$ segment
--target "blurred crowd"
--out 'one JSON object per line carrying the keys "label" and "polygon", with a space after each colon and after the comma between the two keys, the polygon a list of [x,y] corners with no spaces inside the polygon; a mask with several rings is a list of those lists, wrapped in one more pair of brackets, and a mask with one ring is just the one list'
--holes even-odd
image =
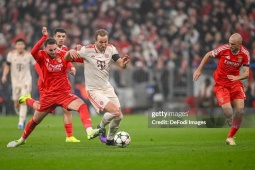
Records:
{"label": "blurred crowd", "polygon": [[[128,53],[131,57],[131,63],[129,68],[133,70],[130,81],[124,79],[118,74],[122,72],[115,67],[114,78],[117,86],[121,87],[138,83],[156,81],[159,86],[155,88],[161,91],[166,97],[169,92],[168,78],[172,67],[174,77],[174,85],[187,84],[188,68],[195,68],[199,63],[206,52],[224,43],[228,43],[228,38],[232,33],[237,32],[241,34],[243,38],[243,43],[249,50],[251,57],[251,62],[255,62],[255,0],[215,0],[211,1],[207,0],[127,0],[30,0],[0,0],[0,60],[2,61],[10,49],[17,38],[24,38],[27,43],[27,49],[29,50],[41,36],[41,28],[46,25],[51,33],[55,27],[62,27],[67,30],[68,38],[66,44],[69,48],[73,48],[77,44],[87,45],[93,42],[94,31],[100,28],[106,29],[110,34],[110,43],[114,45],[118,48],[120,54]],[[207,65],[213,68],[216,61],[213,61]]]}

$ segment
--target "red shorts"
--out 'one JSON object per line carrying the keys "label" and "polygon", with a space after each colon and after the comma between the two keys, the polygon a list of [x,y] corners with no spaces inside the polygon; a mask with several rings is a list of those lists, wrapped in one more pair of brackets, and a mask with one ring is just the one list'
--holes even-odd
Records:
{"label": "red shorts", "polygon": [[246,94],[245,96],[244,88],[242,84],[239,84],[231,86],[227,86],[217,85],[217,83],[214,87],[214,91],[216,94],[217,99],[219,106],[223,106],[221,105],[231,102],[235,99],[246,99]]}
{"label": "red shorts", "polygon": [[53,113],[55,108],[58,106],[60,106],[66,109],[67,109],[67,106],[74,100],[79,98],[74,94],[71,92],[62,92],[64,93],[56,94],[50,94],[42,93],[42,95],[41,95],[37,110],[41,112],[44,112]]}

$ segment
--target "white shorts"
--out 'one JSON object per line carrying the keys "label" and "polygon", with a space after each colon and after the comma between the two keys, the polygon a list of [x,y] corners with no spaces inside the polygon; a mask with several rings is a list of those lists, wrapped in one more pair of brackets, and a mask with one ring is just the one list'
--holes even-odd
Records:
{"label": "white shorts", "polygon": [[26,85],[19,86],[15,85],[17,86],[13,85],[12,88],[12,99],[14,100],[18,100],[20,97],[25,95],[31,92],[31,84],[28,84]]}
{"label": "white shorts", "polygon": [[112,86],[108,88],[103,90],[87,90],[88,97],[90,101],[95,108],[98,113],[100,112],[98,111],[103,111],[108,102],[110,101],[112,102],[119,107],[120,107],[120,103],[118,98]]}

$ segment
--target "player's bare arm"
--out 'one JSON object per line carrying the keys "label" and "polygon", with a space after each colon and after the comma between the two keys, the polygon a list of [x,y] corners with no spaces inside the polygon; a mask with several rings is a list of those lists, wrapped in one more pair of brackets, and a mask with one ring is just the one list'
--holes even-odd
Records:
{"label": "player's bare arm", "polygon": [[42,29],[42,33],[43,35],[47,35],[48,37],[47,27],[43,27]]}
{"label": "player's bare arm", "polygon": [[64,57],[67,61],[71,61],[76,58],[79,58],[80,56],[76,50],[72,49],[71,49],[67,52],[66,53]]}
{"label": "player's bare arm", "polygon": [[247,66],[243,66],[243,73],[241,75],[237,76],[231,75],[227,75],[228,79],[232,80],[230,81],[242,80],[248,78],[249,74],[249,67]]}
{"label": "player's bare arm", "polygon": [[209,51],[204,57],[201,62],[199,66],[196,70],[193,75],[193,81],[199,80],[197,79],[200,77],[202,70],[204,66],[209,60],[212,56],[212,51]]}
{"label": "player's bare arm", "polygon": [[119,65],[121,68],[125,69],[127,64],[128,64],[130,60],[129,61],[129,57],[126,53],[122,58],[120,58],[116,61],[117,65]]}
{"label": "player's bare arm", "polygon": [[1,80],[4,85],[7,81],[7,76],[10,70],[10,66],[6,63],[5,63],[3,71],[2,79]]}

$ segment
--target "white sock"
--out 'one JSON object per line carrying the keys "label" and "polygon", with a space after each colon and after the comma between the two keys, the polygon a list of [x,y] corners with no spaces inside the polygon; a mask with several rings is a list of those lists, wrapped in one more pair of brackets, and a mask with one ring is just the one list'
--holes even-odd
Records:
{"label": "white sock", "polygon": [[107,136],[107,139],[110,140],[114,139],[114,136],[118,130],[120,126],[120,121],[121,123],[122,118],[117,118],[119,119],[114,119],[110,122],[109,129]]}
{"label": "white sock", "polygon": [[116,117],[116,116],[108,112],[106,112],[103,116],[101,123],[100,124],[101,129],[102,128],[106,127],[106,125],[108,125],[111,121],[112,120]]}
{"label": "white sock", "polygon": [[90,130],[91,132],[92,128],[93,127],[90,127],[86,129],[87,135],[89,132]]}
{"label": "white sock", "polygon": [[20,105],[19,114],[19,125],[23,125],[26,120],[27,110],[27,105],[23,104]]}

